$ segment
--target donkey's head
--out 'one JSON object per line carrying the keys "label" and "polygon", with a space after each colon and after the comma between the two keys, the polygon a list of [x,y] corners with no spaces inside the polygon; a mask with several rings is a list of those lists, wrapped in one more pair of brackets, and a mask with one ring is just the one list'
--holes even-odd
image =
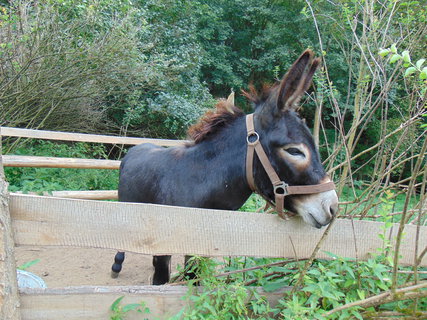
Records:
{"label": "donkey's head", "polygon": [[[272,165],[281,179],[290,186],[316,185],[330,181],[322,165],[313,137],[305,123],[296,112],[300,98],[309,87],[313,76],[320,62],[318,58],[313,59],[313,52],[307,49],[295,62],[280,82],[273,87],[264,89],[262,93],[258,94],[253,90],[245,95],[255,104],[254,123],[262,144]],[[300,195],[292,195],[285,197],[284,206],[287,210],[301,215],[304,220],[311,225],[319,228],[328,224],[336,213],[338,208],[338,199],[335,190],[325,192]],[[254,178],[258,191],[273,201],[274,195],[270,180],[258,160],[254,164]]]}

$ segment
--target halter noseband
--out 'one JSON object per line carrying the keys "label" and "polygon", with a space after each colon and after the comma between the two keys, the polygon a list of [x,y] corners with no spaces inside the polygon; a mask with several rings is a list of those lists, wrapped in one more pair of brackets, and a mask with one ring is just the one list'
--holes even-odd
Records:
{"label": "halter noseband", "polygon": [[253,165],[254,153],[256,153],[274,188],[275,202],[275,208],[280,217],[286,220],[288,219],[288,215],[284,211],[284,198],[289,195],[298,194],[312,194],[319,193],[335,189],[335,185],[332,181],[325,183],[313,185],[293,186],[289,186],[285,181],[281,180],[272,166],[260,142],[258,133],[255,131],[254,124],[254,114],[250,114],[246,116],[247,138],[247,144],[248,144],[246,160],[246,175],[249,186],[251,190],[260,194],[270,204],[272,202],[259,192],[257,192],[253,175]]}

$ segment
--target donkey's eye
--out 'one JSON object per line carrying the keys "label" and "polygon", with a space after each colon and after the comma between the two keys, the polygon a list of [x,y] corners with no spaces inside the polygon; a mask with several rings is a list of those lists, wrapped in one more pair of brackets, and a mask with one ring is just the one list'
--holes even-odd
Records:
{"label": "donkey's eye", "polygon": [[300,149],[293,147],[289,147],[291,148],[286,148],[285,151],[289,154],[293,156],[298,156],[305,157],[304,151],[303,153]]}

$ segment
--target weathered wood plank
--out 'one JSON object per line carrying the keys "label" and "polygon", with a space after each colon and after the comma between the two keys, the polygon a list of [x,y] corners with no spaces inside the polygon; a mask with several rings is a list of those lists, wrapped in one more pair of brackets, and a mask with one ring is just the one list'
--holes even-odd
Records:
{"label": "weathered wood plank", "polygon": [[21,291],[22,311],[22,319],[35,320],[56,320],[60,319],[75,320],[83,319],[88,320],[110,319],[110,307],[115,300],[122,296],[126,296],[122,301],[122,305],[144,301],[150,309],[151,314],[142,316],[141,314],[133,312],[126,314],[126,319],[133,320],[138,320],[146,318],[151,319],[165,319],[175,314],[186,305],[182,299],[187,291],[185,287],[154,286],[136,287],[72,287],[56,289],[28,289]]}
{"label": "weathered wood plank", "polygon": [[[16,272],[16,268],[14,252],[14,244],[10,214],[9,209],[9,195],[7,189],[7,184],[4,178],[4,173],[1,158],[0,161],[0,319],[14,319],[20,319],[19,299]],[[1,153],[1,140],[0,142],[0,155]]]}
{"label": "weathered wood plank", "polygon": [[[96,190],[74,191],[69,191],[52,191],[51,193],[47,192],[43,192],[42,196],[50,196],[64,198],[82,199],[91,200],[118,200],[118,190]],[[25,192],[18,191],[10,194],[22,194],[39,195],[39,193],[33,192],[23,193]]]}
{"label": "weathered wood plank", "polygon": [[[112,286],[102,287],[89,286],[46,289],[29,289],[21,290],[22,312],[22,318],[30,320],[54,320],[61,319],[74,320],[109,319],[109,309],[112,303],[121,296],[126,296],[122,301],[122,305],[144,301],[151,312],[149,315],[132,312],[126,314],[126,320],[139,319],[165,319],[179,312],[187,303],[181,299],[187,292],[187,288],[182,286],[166,286],[136,286],[116,287]],[[279,299],[283,296],[283,292],[290,289],[286,288],[276,292],[266,293],[260,289],[256,290],[261,294],[267,297],[271,304],[276,304]]]}
{"label": "weathered wood plank", "polygon": [[94,169],[119,169],[120,163],[122,161],[114,160],[92,159],[66,158],[51,157],[29,156],[7,155],[2,155],[4,167],[32,167],[55,168],[71,168]]}
{"label": "weathered wood plank", "polygon": [[[302,222],[298,217],[285,222],[275,215],[165,206],[160,205],[77,200],[24,195],[12,195],[10,207],[16,245],[74,246],[108,248],[147,254],[192,254],[210,256],[250,256],[304,258],[309,257],[322,235],[323,230],[315,229]],[[383,245],[377,234],[382,232],[383,223],[368,221],[353,221],[340,219],[334,224],[317,257],[328,258],[326,251],[345,257],[364,259]],[[416,225],[407,225],[405,230],[406,234],[401,247],[401,264],[413,264],[416,233]],[[418,247],[423,248],[427,245],[427,227],[421,227]],[[394,239],[397,228],[395,224],[390,230],[391,236],[386,238]],[[427,257],[423,258],[421,265],[427,266]]]}
{"label": "weathered wood plank", "polygon": [[5,127],[1,127],[1,132],[3,136],[19,137],[54,140],[69,141],[86,142],[103,143],[114,144],[135,145],[143,143],[150,143],[162,146],[173,146],[182,145],[187,141],[181,140],[155,139],[147,138],[126,137],[102,135],[63,132],[39,130]]}

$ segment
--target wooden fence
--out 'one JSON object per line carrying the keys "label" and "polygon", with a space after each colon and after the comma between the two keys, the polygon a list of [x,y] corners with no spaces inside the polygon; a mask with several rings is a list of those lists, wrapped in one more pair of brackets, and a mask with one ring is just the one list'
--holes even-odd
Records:
{"label": "wooden fence", "polygon": [[[325,231],[312,228],[295,217],[288,221],[282,220],[275,215],[145,204],[110,202],[63,198],[70,195],[67,190],[52,195],[61,197],[16,194],[8,195],[4,181],[0,177],[0,224],[2,235],[0,250],[0,319],[108,319],[109,308],[113,301],[121,296],[125,296],[125,303],[145,301],[152,312],[150,318],[164,318],[177,312],[185,305],[181,298],[187,289],[181,286],[144,286],[106,287],[92,286],[42,289],[23,289],[18,293],[13,249],[14,245],[41,246],[71,246],[95,248],[107,248],[146,254],[193,254],[207,256],[246,256],[296,258],[302,259],[310,256]],[[317,256],[327,258],[326,251],[345,257],[365,259],[383,244],[377,235],[382,232],[382,223],[369,221],[338,219],[332,227]],[[1,135],[52,139],[52,135],[59,140],[135,144],[138,140],[121,140],[117,137],[99,136],[5,128],[1,128]],[[427,228],[407,224],[401,250],[401,264],[413,264],[418,242],[418,248],[425,248],[427,244]],[[4,165],[17,165],[29,161],[23,157],[17,162],[10,161],[15,156],[3,156]],[[264,293],[272,301],[278,300],[284,292]],[[388,238],[393,240],[399,226],[395,225],[389,229]],[[168,140],[163,144],[163,140],[154,140],[161,145],[175,145]],[[427,266],[427,256],[424,256],[420,266]],[[49,164],[49,168],[58,160],[54,159]],[[58,161],[56,166],[62,166],[64,162]],[[80,167],[88,168],[78,161]],[[99,163],[90,167],[99,168]],[[98,199],[109,198],[97,195]],[[76,193],[72,197],[83,196]]]}

